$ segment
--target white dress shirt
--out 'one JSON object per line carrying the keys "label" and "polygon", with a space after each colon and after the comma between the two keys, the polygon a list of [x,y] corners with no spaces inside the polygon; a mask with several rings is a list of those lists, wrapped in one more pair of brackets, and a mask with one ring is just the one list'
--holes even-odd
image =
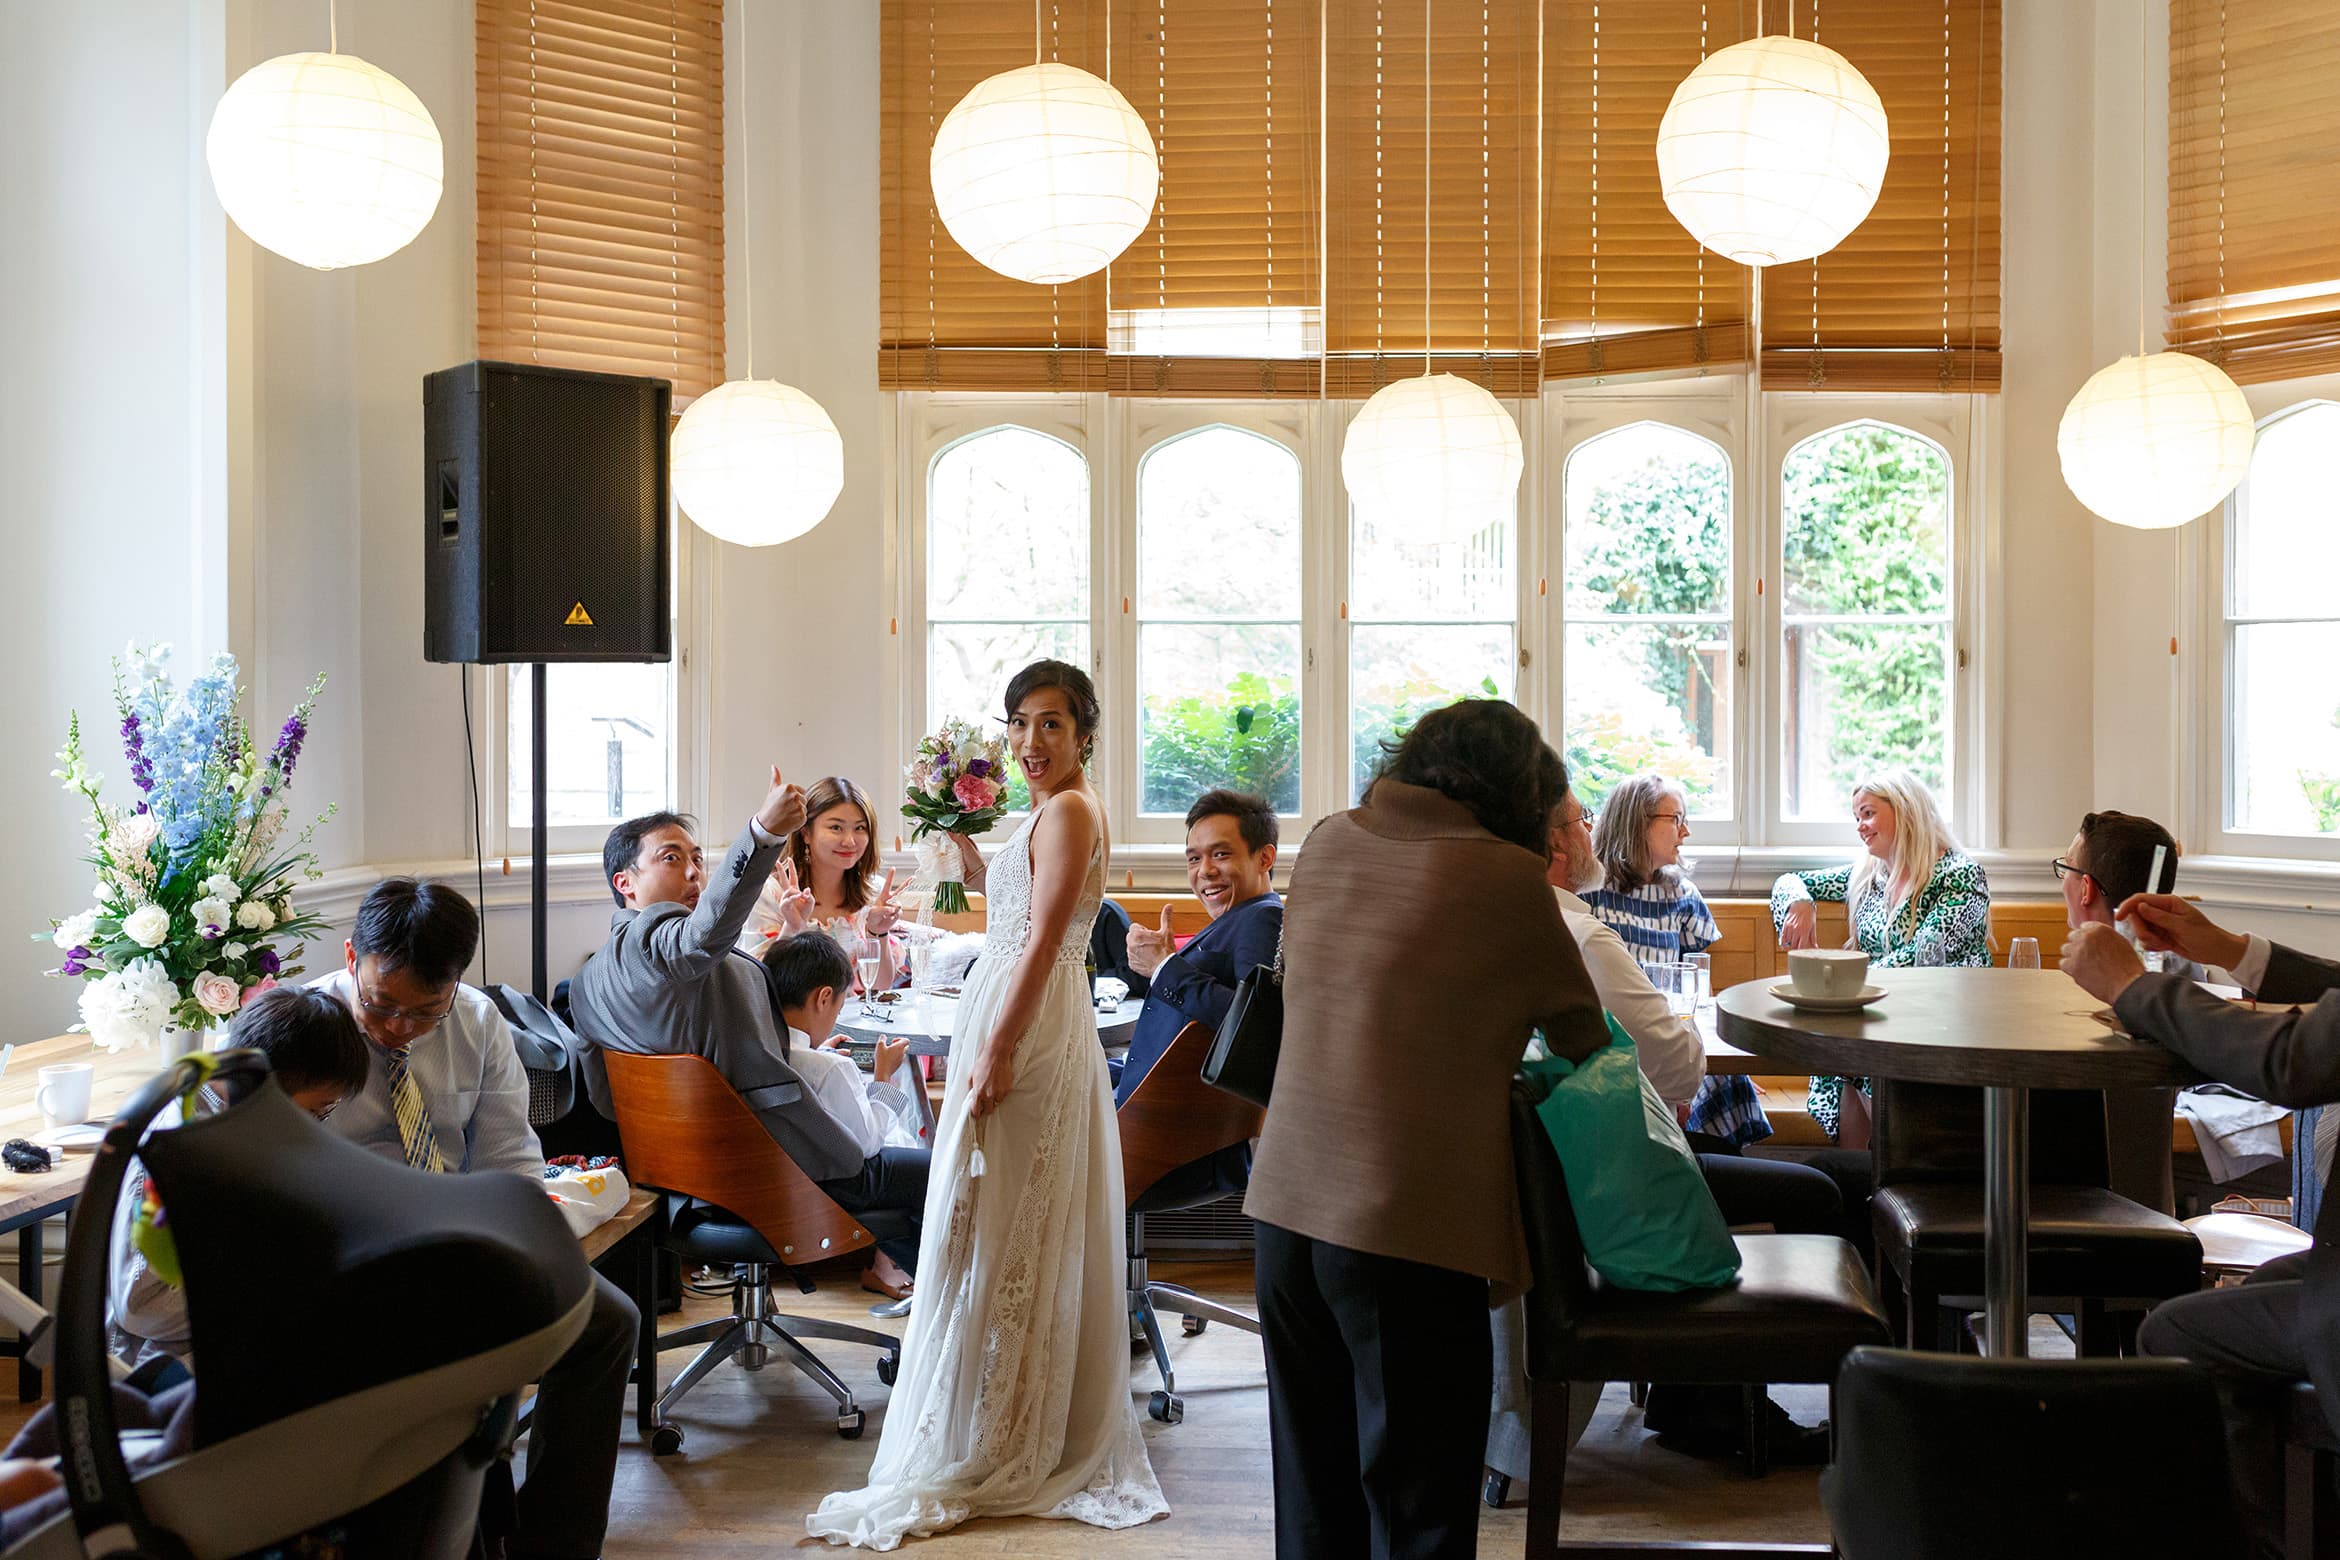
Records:
{"label": "white dress shirt", "polygon": [[2233,983],[2254,996],[2265,979],[2273,947],[2267,939],[2255,933],[2247,933],[2246,937],[2247,951],[2228,973],[2232,978]]}
{"label": "white dress shirt", "polygon": [[1665,996],[1656,989],[1617,931],[1592,913],[1584,901],[1566,890],[1553,888],[1566,927],[1579,946],[1586,968],[1602,1004],[1635,1043],[1640,1069],[1662,1098],[1678,1109],[1688,1106],[1706,1073],[1703,1043],[1690,1019],[1673,1013]]}
{"label": "white dress shirt", "polygon": [[[429,1115],[442,1159],[450,1171],[509,1170],[541,1181],[545,1161],[541,1147],[527,1120],[528,1086],[507,1023],[488,995],[468,985],[461,985],[448,1016],[405,1048],[406,1066]],[[406,1157],[393,1106],[387,1060],[369,1040],[367,1080],[364,1087],[344,1100],[323,1123],[330,1132],[403,1164]],[[358,1016],[356,980],[344,969],[310,983],[342,1000]]]}
{"label": "white dress shirt", "polygon": [[865,1075],[847,1051],[817,1049],[805,1031],[788,1028],[790,1051],[786,1059],[810,1089],[821,1107],[850,1131],[866,1155],[876,1155],[884,1146],[921,1147],[917,1128],[910,1119],[910,1097],[900,1088]]}

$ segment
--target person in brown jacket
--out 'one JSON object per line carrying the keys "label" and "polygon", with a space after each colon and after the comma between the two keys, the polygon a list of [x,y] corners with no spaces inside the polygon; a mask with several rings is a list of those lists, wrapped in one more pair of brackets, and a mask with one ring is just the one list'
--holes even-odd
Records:
{"label": "person in brown jacket", "polygon": [[1283,934],[1284,1024],[1275,1083],[1245,1208],[1257,1222],[1256,1290],[1267,1358],[1278,1560],[1325,1556],[1472,1556],[1492,1377],[1489,1307],[1531,1283],[1511,1149],[1508,1085],[1535,1028],[1555,1054],[1579,1061],[1608,1042],[1600,1002],[1544,878],[1547,823],[1566,786],[1565,768],[1532,721],[1509,703],[1474,699],[1427,714],[1386,756],[1362,806],[1324,819],[1307,838],[1287,896]]}

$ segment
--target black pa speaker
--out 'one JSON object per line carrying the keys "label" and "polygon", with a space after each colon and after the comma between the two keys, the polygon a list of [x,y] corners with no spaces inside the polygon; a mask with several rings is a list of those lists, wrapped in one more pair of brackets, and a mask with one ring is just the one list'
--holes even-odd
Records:
{"label": "black pa speaker", "polygon": [[478,360],[425,376],[425,657],[433,662],[521,662],[664,661],[670,658],[669,439],[670,384],[663,380]]}

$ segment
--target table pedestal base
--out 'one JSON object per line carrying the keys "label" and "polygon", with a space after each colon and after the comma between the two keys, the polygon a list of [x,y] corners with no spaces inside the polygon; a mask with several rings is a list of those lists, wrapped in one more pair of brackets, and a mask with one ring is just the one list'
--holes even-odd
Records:
{"label": "table pedestal base", "polygon": [[2028,1090],[2017,1087],[1985,1088],[1985,1331],[1983,1351],[1988,1357],[2021,1358],[2028,1353],[2029,1306],[2027,1260],[2028,1234]]}

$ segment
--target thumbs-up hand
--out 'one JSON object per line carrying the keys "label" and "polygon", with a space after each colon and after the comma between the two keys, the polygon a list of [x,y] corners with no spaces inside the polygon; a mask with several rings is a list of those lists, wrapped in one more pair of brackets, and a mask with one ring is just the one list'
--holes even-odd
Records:
{"label": "thumbs-up hand", "polygon": [[900,921],[901,909],[895,898],[895,871],[889,867],[867,908],[864,929],[868,936],[881,937],[893,931]]}
{"label": "thumbs-up hand", "polygon": [[805,793],[800,786],[785,781],[780,768],[775,765],[770,768],[770,790],[756,816],[756,821],[769,835],[782,836],[793,834],[805,822],[806,802]]}
{"label": "thumbs-up hand", "polygon": [[1134,973],[1150,979],[1175,950],[1171,908],[1166,902],[1161,911],[1158,928],[1151,928],[1133,922],[1128,935],[1126,952],[1129,966]]}

